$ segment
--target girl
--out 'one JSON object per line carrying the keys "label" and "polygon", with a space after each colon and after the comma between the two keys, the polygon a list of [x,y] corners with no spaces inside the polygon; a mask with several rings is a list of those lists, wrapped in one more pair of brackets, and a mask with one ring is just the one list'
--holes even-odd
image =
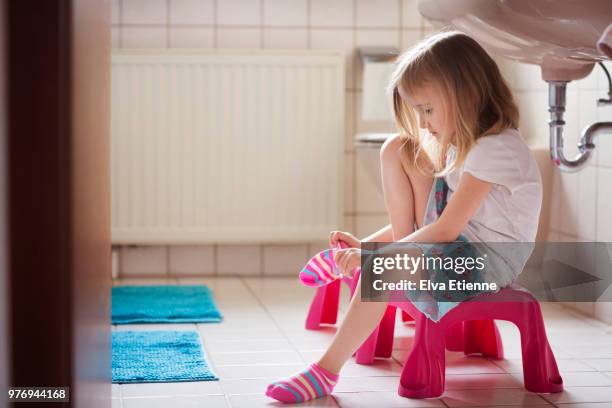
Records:
{"label": "girl", "polygon": [[[390,224],[362,240],[381,242],[407,241],[426,252],[438,242],[447,256],[454,256],[456,242],[469,242],[478,245],[501,242],[534,242],[536,234],[542,195],[541,179],[536,161],[517,131],[519,114],[511,93],[496,64],[478,43],[463,33],[452,31],[433,35],[402,55],[390,80],[389,89],[393,93],[394,113],[400,134],[386,141],[381,150],[381,167],[384,197]],[[386,302],[365,302],[361,300],[361,289],[359,284],[345,317],[329,347],[320,359],[298,374],[269,384],[266,395],[283,402],[300,402],[329,395],[335,386],[341,368],[379,323],[387,307]],[[496,282],[501,288],[513,282],[530,254],[507,256],[500,254],[479,274],[470,278],[475,281]],[[360,241],[348,232],[333,231],[329,239],[331,248],[343,240],[350,248],[334,251],[334,261],[341,272],[347,274],[360,265]],[[443,302],[434,295],[426,302],[406,296],[416,307],[436,322],[458,302]],[[421,271],[434,281],[448,278],[442,271]],[[479,292],[464,292],[457,301],[473,296]],[[428,134],[420,135],[419,128],[428,130]]]}

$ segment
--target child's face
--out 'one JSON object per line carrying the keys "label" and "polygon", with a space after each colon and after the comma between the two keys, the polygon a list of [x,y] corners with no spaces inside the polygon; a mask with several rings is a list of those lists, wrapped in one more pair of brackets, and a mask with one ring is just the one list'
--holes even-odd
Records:
{"label": "child's face", "polygon": [[450,110],[445,108],[445,105],[435,87],[425,85],[417,89],[409,95],[399,86],[399,91],[400,95],[404,102],[411,106],[418,112],[419,124],[420,128],[427,129],[439,142],[444,143],[451,142],[455,132],[454,123]]}

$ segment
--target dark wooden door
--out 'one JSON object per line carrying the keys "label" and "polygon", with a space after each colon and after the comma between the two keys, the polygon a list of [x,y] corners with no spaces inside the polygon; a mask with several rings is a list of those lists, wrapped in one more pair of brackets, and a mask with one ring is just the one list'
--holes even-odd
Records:
{"label": "dark wooden door", "polygon": [[9,0],[6,9],[7,68],[8,102],[9,252],[10,363],[9,382],[16,386],[71,386],[71,406],[86,407],[110,407],[110,331],[109,312],[111,278],[110,263],[110,148],[109,144],[110,80],[110,0]]}

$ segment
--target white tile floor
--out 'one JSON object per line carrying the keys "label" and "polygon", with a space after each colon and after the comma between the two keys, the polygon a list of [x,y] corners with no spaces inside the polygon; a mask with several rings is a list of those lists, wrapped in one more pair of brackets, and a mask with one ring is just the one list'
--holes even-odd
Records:
{"label": "white tile floor", "polygon": [[[319,356],[333,336],[336,327],[328,327],[318,331],[304,330],[304,320],[314,290],[300,285],[296,278],[252,278],[123,279],[114,284],[208,284],[225,318],[221,324],[136,325],[114,326],[113,330],[145,330],[150,329],[199,330],[210,363],[221,380],[217,382],[207,382],[113,385],[113,407],[135,408],[240,407],[279,406],[276,402],[263,395],[266,385],[274,379],[294,373]],[[312,407],[424,407],[507,406],[597,408],[612,408],[612,327],[555,304],[543,304],[547,331],[565,383],[565,392],[552,395],[540,395],[527,392],[522,388],[522,370],[518,330],[502,321],[498,325],[503,337],[506,360],[496,361],[478,357],[465,357],[460,353],[447,353],[446,392],[440,399],[420,400],[407,399],[397,396],[397,388],[403,361],[409,350],[414,328],[397,322],[393,359],[377,360],[373,366],[357,365],[352,359],[343,369],[340,380],[332,396],[302,405]],[[345,289],[339,315],[340,320],[348,303]]]}

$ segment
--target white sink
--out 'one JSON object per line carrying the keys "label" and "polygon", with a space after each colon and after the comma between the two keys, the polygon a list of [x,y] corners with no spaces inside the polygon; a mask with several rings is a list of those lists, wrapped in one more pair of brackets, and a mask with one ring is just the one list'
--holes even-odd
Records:
{"label": "white sink", "polygon": [[607,59],[597,48],[597,41],[612,20],[612,0],[419,0],[419,12],[437,27],[450,25],[471,36],[492,53],[523,62],[540,65],[544,80],[572,80],[582,78],[589,74],[596,62]]}

